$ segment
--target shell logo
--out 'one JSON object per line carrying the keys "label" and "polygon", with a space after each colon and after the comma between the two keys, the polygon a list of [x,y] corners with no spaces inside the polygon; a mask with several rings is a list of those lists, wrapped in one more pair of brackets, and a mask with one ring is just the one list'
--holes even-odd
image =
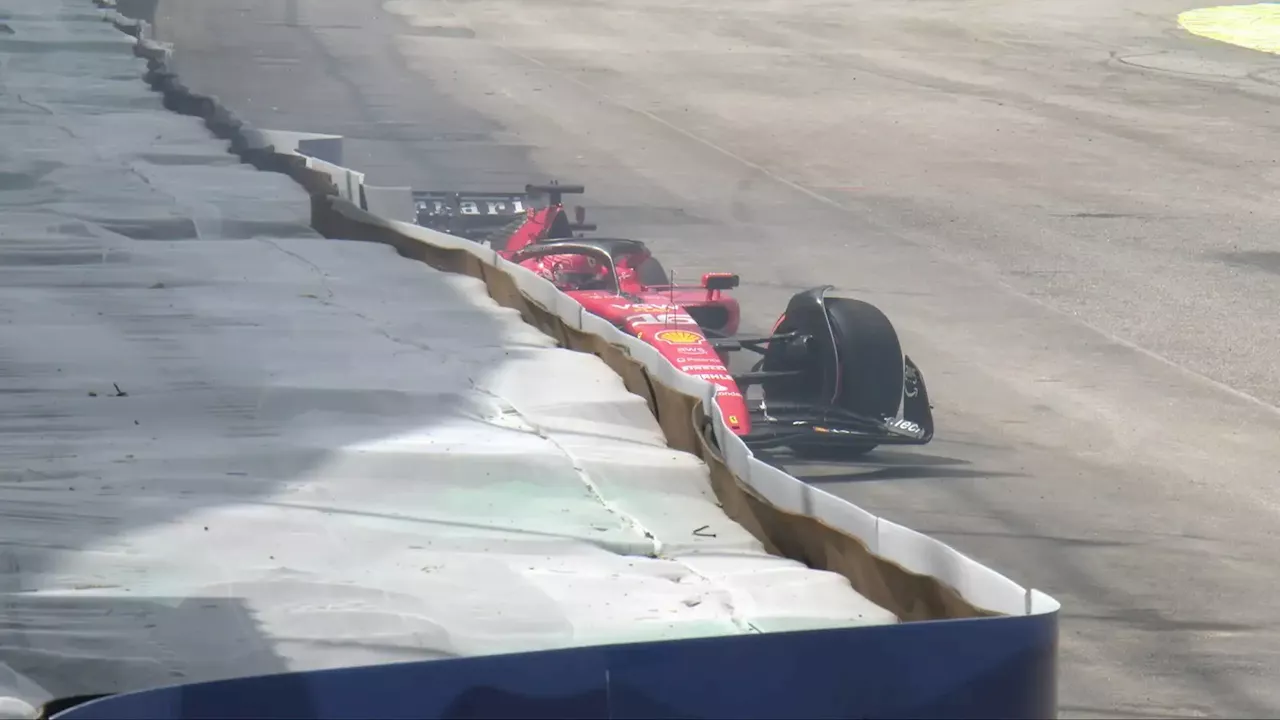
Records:
{"label": "shell logo", "polygon": [[702,337],[698,334],[693,332],[680,330],[664,330],[655,334],[654,339],[677,345],[687,345],[696,344],[702,341]]}

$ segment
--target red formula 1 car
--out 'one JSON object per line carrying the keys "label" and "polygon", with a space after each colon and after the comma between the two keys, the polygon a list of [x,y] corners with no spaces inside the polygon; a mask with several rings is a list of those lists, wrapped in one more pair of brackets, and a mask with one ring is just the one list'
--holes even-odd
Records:
{"label": "red formula 1 car", "polygon": [[[524,194],[416,193],[419,224],[491,244],[505,258],[545,277],[591,312],[650,345],[681,371],[711,382],[717,389],[715,399],[729,427],[753,448],[786,447],[801,453],[859,454],[886,444],[926,444],[934,437],[931,408],[920,369],[902,352],[894,326],[880,310],[860,300],[827,296],[829,285],[794,294],[769,336],[738,336],[739,305],[727,292],[740,283],[737,274],[705,273],[699,285],[675,285],[642,241],[632,239],[581,236],[595,227],[584,223],[580,208],[571,223],[563,204],[563,194],[584,192],[580,185],[528,185]],[[761,356],[748,372],[730,373],[730,354],[745,350]],[[753,385],[762,388],[763,399],[749,401],[746,394]],[[548,203],[537,205],[536,197],[547,197]]]}

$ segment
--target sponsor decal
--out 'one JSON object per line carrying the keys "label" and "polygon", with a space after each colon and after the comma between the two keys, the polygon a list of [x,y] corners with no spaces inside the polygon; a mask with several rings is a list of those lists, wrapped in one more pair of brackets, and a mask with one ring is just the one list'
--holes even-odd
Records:
{"label": "sponsor decal", "polygon": [[908,364],[905,369],[905,388],[904,392],[906,397],[913,398],[919,395],[920,387],[920,376],[918,370]]}
{"label": "sponsor decal", "polygon": [[712,354],[703,346],[697,345],[689,345],[685,346],[679,346],[675,348],[677,352],[681,354],[701,356],[708,356]]}
{"label": "sponsor decal", "polygon": [[707,374],[691,373],[690,374],[701,379],[709,381],[725,381],[732,382],[733,378],[729,375],[719,372],[721,373],[709,373]]}
{"label": "sponsor decal", "polygon": [[728,424],[733,425],[739,425],[739,420],[736,415],[729,415],[727,419]]}
{"label": "sponsor decal", "polygon": [[678,310],[678,307],[669,305],[641,304],[613,304],[609,307],[619,310],[631,310],[637,313],[666,313]]}
{"label": "sponsor decal", "polygon": [[655,339],[674,345],[696,345],[702,342],[703,338],[700,334],[688,331],[680,330],[663,330],[655,334]]}
{"label": "sponsor decal", "polygon": [[[458,204],[458,212],[462,215],[485,215],[516,214],[525,213],[525,208],[521,199],[512,199],[498,200],[461,200]],[[429,201],[416,201],[416,208],[419,212],[426,211],[430,214],[441,215],[447,214],[450,209],[448,203],[443,200],[437,199]]]}
{"label": "sponsor decal", "polygon": [[640,313],[635,315],[627,316],[626,321],[633,324],[660,324],[697,325],[696,321],[687,315],[669,314]]}
{"label": "sponsor decal", "polygon": [[889,427],[906,433],[910,435],[917,436],[923,435],[923,429],[916,423],[903,419],[890,419],[886,422]]}
{"label": "sponsor decal", "polygon": [[700,359],[696,358],[678,358],[677,362],[681,364],[684,371],[691,374],[696,374],[700,372],[724,373],[725,369],[722,364],[700,363]]}

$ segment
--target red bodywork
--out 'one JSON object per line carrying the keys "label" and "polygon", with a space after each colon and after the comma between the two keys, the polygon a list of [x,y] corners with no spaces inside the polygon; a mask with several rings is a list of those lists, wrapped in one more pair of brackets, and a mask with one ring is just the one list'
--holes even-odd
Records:
{"label": "red bodywork", "polygon": [[[545,255],[524,260],[520,265],[555,283],[589,312],[604,319],[625,332],[651,345],[679,370],[712,383],[717,387],[715,399],[729,427],[738,435],[748,434],[751,428],[745,397],[727,368],[728,359],[716,350],[686,308],[693,306],[716,306],[723,309],[727,322],[720,331],[729,336],[737,332],[740,315],[738,302],[722,292],[701,286],[647,285],[641,282],[639,269],[651,255],[646,250],[615,259],[618,291],[586,289],[581,279],[596,276],[607,277],[608,269],[582,255]],[[556,204],[527,210],[525,219],[511,234],[499,254],[508,260],[519,251],[547,237],[564,213],[563,205]]]}

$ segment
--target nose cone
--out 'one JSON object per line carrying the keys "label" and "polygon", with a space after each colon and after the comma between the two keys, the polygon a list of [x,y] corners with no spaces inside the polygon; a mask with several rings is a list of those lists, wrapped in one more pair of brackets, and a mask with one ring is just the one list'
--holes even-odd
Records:
{"label": "nose cone", "polygon": [[745,399],[739,387],[726,368],[721,367],[717,369],[687,371],[696,376],[713,384],[716,388],[714,399],[728,427],[737,435],[749,434],[751,428]]}
{"label": "nose cone", "polygon": [[670,362],[682,372],[713,384],[715,388],[714,399],[730,429],[737,435],[745,435],[751,431],[745,398],[720,356],[699,329],[695,321],[677,306],[660,307],[632,305],[622,307],[625,326],[639,338],[651,344]]}
{"label": "nose cone", "polygon": [[720,409],[727,425],[734,434],[740,436],[748,434],[751,429],[745,399],[734,382],[731,388],[720,387],[717,391],[715,400]]}

